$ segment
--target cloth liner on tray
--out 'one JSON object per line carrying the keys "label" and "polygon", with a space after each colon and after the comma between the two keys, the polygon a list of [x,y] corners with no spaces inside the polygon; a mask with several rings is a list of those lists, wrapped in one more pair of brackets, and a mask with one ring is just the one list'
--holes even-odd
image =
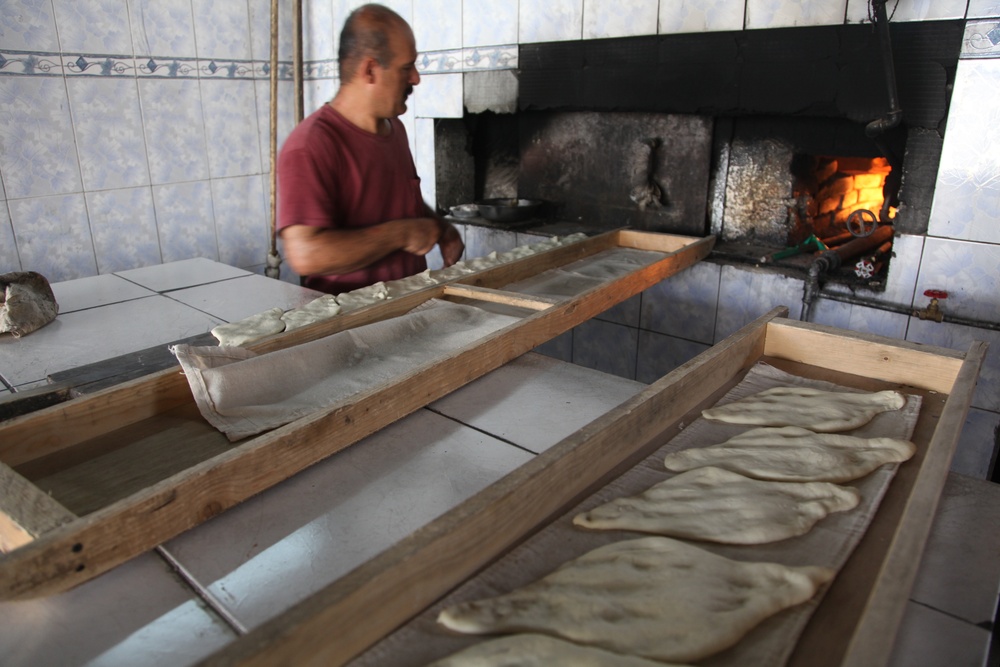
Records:
{"label": "cloth liner on tray", "polygon": [[272,429],[346,400],[352,396],[441,358],[518,320],[514,317],[487,312],[478,308],[436,300],[431,300],[402,316],[362,326],[294,347],[263,354],[236,347],[174,345],[170,348],[182,366],[201,414],[232,441]]}
{"label": "cloth liner on tray", "polygon": [[[605,544],[641,535],[631,531],[588,531],[572,526],[572,518],[612,499],[638,493],[676,474],[664,469],[663,460],[667,453],[721,442],[751,427],[710,422],[700,417],[647,458],[548,525],[512,551],[349,663],[349,667],[372,667],[389,664],[399,667],[420,667],[487,637],[457,636],[441,628],[435,621],[440,609],[460,602],[493,597],[541,578],[561,564]],[[805,535],[773,543],[749,546],[730,546],[691,541],[694,545],[736,560],[830,567],[839,570],[864,535],[898,467],[905,464],[887,464],[863,478],[846,484],[861,491],[862,501],[854,510],[829,515]],[[699,667],[778,667],[785,664],[810,617],[822,598],[823,591],[811,600],[764,620],[731,648],[698,662]],[[801,386],[834,391],[859,391],[828,382],[796,376],[760,361],[719,401],[719,405],[777,386]],[[848,433],[860,437],[887,437],[911,439],[922,402],[921,396],[906,394],[907,403],[901,410],[881,413],[866,425]]]}

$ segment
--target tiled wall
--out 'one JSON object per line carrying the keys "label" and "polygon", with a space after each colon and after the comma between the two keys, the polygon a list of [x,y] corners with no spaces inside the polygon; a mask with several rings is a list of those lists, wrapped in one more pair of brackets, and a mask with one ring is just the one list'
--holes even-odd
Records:
{"label": "tiled wall", "polygon": [[[200,256],[259,271],[268,247],[269,139],[269,0],[5,0],[0,21],[0,271],[34,269],[56,281]],[[424,77],[405,120],[421,173],[433,174],[434,119],[462,116],[465,72],[517,69],[518,43],[659,34],[849,23],[867,21],[867,0],[547,0],[385,0],[413,25],[421,55],[417,64]],[[995,0],[900,0],[891,8],[893,21],[969,18],[965,48],[959,65],[928,236],[898,238],[889,291],[878,298],[903,306],[925,305],[924,288],[948,289],[945,311],[971,319],[1000,320],[1000,145],[997,92],[1000,86],[1000,3]],[[550,343],[545,349],[577,362],[647,382],[711,345],[777,303],[789,305],[796,315],[802,283],[776,275],[703,263]],[[925,322],[884,310],[820,301],[815,319],[851,329],[961,348],[974,338],[993,343],[956,465],[970,473],[984,473],[983,445],[1000,420],[1000,334],[987,329]],[[305,110],[310,112],[335,93],[337,33],[344,16],[359,1],[305,0]],[[279,139],[292,128],[289,2],[281,2]],[[519,243],[516,239],[470,240],[470,255],[490,243]],[[434,202],[433,179],[424,178],[425,196]]]}

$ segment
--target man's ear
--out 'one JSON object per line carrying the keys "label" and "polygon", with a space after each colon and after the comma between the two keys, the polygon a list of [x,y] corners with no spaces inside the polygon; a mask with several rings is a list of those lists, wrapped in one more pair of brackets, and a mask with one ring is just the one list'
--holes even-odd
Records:
{"label": "man's ear", "polygon": [[376,83],[376,71],[379,66],[377,60],[373,58],[365,58],[362,65],[362,75],[366,83]]}

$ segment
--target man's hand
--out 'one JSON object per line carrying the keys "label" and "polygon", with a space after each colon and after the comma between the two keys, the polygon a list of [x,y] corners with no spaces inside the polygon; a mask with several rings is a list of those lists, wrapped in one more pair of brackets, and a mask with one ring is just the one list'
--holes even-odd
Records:
{"label": "man's hand", "polygon": [[431,217],[400,220],[399,223],[405,226],[405,239],[401,249],[412,254],[423,256],[430,252],[437,243],[439,238],[442,234],[442,230],[437,219]]}
{"label": "man's hand", "polygon": [[461,258],[465,248],[464,244],[459,233],[453,225],[442,221],[442,231],[438,243],[445,268],[453,265]]}

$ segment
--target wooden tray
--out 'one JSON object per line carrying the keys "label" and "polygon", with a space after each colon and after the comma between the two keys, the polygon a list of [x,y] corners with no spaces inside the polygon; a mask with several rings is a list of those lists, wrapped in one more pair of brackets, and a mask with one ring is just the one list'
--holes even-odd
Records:
{"label": "wooden tray", "polygon": [[[0,423],[0,553],[0,600],[51,594],[86,581],[192,527],[422,407],[707,256],[715,237],[695,238],[623,230],[586,239],[348,313],[258,342],[250,348],[262,354],[403,314],[433,297],[477,304],[497,303],[521,313],[518,322],[425,367],[418,368],[318,413],[233,445],[199,415],[186,379],[173,368]],[[505,286],[617,247],[654,251],[663,257],[618,278],[608,280],[577,296],[560,299],[537,297],[504,290]]]}
{"label": "wooden tray", "polygon": [[894,386],[922,396],[923,404],[913,437],[918,453],[897,472],[866,534],[826,594],[798,642],[788,664],[793,666],[884,665],[888,660],[987,347],[985,343],[974,342],[964,353],[782,319],[787,310],[780,307],[734,334],[409,537],[205,660],[205,665],[341,665],[359,655],[583,499],[649,455],[738,382],[760,359],[798,375],[871,391]]}

